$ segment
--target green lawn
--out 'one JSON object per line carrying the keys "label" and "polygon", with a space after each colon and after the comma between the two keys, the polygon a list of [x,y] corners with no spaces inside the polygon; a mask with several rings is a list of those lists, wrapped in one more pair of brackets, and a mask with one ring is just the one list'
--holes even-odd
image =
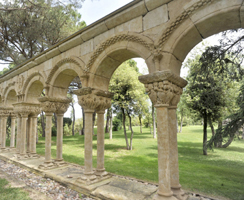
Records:
{"label": "green lawn", "polygon": [[[235,200],[244,200],[244,141],[235,141],[226,149],[216,149],[213,151],[209,151],[209,156],[202,156],[202,126],[190,126],[183,128],[183,132],[178,135],[179,160],[180,176],[180,182],[183,188],[184,189],[209,195],[226,197]],[[109,135],[106,133],[105,146],[105,166],[107,171],[121,175],[129,176],[157,183],[158,179],[157,154],[157,140],[153,139],[148,129],[144,128],[142,134],[139,133],[139,127],[134,127],[133,151],[127,151],[125,148],[125,139],[122,131],[116,132],[113,133],[113,140],[109,140]],[[84,165],[84,136],[78,136],[72,137],[64,137],[63,152],[63,156],[65,161],[71,162]],[[44,155],[45,149],[44,138],[40,138],[39,143],[37,146],[37,152],[42,155]],[[96,167],[96,137],[94,137],[93,146],[94,147],[93,158],[94,167]],[[56,138],[52,138],[53,143],[52,148],[52,155],[54,159],[56,156]]]}
{"label": "green lawn", "polygon": [[8,185],[8,181],[5,179],[1,179],[0,177],[0,199],[3,200],[30,200],[28,193],[21,189],[15,188],[11,188],[8,186],[6,185]]}

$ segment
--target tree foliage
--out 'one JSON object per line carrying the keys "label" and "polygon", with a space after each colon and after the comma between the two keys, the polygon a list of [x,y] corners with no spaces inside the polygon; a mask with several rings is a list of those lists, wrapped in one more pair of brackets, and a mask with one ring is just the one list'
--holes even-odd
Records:
{"label": "tree foliage", "polygon": [[81,6],[81,1],[74,1],[70,0],[68,1],[46,0],[14,0],[8,1],[0,2],[0,59],[6,63],[11,64],[10,68],[19,64],[40,53],[86,25],[85,22],[81,21],[81,15],[75,10]]}

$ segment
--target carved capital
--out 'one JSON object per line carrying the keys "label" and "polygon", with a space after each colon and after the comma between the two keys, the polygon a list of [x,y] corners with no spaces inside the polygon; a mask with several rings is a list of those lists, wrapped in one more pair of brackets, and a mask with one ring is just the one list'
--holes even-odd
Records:
{"label": "carved capital", "polygon": [[37,115],[41,112],[40,108],[40,104],[31,103],[21,102],[19,103],[17,103],[13,104],[14,108],[14,113],[17,115],[22,115],[20,116],[25,117],[31,114],[32,115]]}
{"label": "carved capital", "polygon": [[69,104],[71,101],[71,99],[67,98],[63,98],[45,97],[41,97],[37,99],[41,102],[41,109],[46,113],[53,113],[62,114],[66,112],[69,106]]}
{"label": "carved capital", "polygon": [[0,107],[0,116],[3,117],[7,117],[11,115],[13,115],[13,107]]}
{"label": "carved capital", "polygon": [[139,77],[140,82],[144,83],[145,87],[146,87],[146,91],[148,94],[155,107],[160,106],[177,106],[178,103],[180,99],[180,97],[182,93],[182,88],[186,86],[187,82],[188,81],[186,81],[180,77],[174,74],[170,71],[168,70],[164,70],[166,71],[162,71]]}
{"label": "carved capital", "polygon": [[76,93],[78,97],[78,103],[86,110],[94,110],[99,111],[104,110],[110,107],[111,105],[111,99],[113,95],[112,93],[106,91],[98,90],[90,88],[82,88],[82,89],[74,91],[75,95]]}

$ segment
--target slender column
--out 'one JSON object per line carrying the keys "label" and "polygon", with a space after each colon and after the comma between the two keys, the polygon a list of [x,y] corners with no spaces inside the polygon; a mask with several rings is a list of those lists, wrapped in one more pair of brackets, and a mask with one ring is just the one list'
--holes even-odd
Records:
{"label": "slender column", "polygon": [[159,180],[158,195],[166,197],[172,197],[173,193],[171,190],[170,179],[170,171],[169,150],[169,137],[168,116],[168,109],[167,107],[155,106],[157,110],[157,120],[158,124],[157,128],[158,136],[158,172]]}
{"label": "slender column", "polygon": [[7,116],[2,116],[1,121],[3,122],[1,123],[2,129],[2,139],[1,150],[5,150],[6,148],[6,128],[7,120]]}
{"label": "slender column", "polygon": [[21,138],[20,142],[19,146],[20,144],[20,156],[22,157],[26,157],[26,128],[28,116],[27,114],[21,114],[22,119],[21,120],[21,135],[20,139]]}
{"label": "slender column", "polygon": [[84,176],[83,176],[80,178],[87,181],[96,179],[96,175],[95,177],[93,170],[92,155],[92,150],[93,132],[93,116],[94,110],[90,109],[84,109],[85,117],[86,121],[85,119],[85,165]]}
{"label": "slender column", "polygon": [[20,115],[18,115],[17,120],[17,136],[16,149],[16,153],[19,154],[20,152],[20,147],[21,133],[21,129],[22,119]]}
{"label": "slender column", "polygon": [[10,148],[15,148],[15,122],[16,116],[11,116],[11,133],[10,144]]}
{"label": "slender column", "polygon": [[0,148],[2,145],[2,116],[0,116]]}
{"label": "slender column", "polygon": [[36,136],[37,128],[36,130],[37,126],[37,115],[32,115],[30,118],[31,123],[30,130],[30,157],[39,157],[36,153]]}
{"label": "slender column", "polygon": [[53,113],[45,113],[46,115],[46,124],[45,135],[46,133],[45,138],[45,159],[44,163],[47,164],[51,163],[51,139],[52,123],[52,117]]}
{"label": "slender column", "polygon": [[178,154],[177,135],[177,129],[176,125],[177,120],[176,115],[176,106],[171,106],[168,111],[169,117],[169,124],[170,130],[169,128],[170,140],[170,166],[171,174],[170,178],[171,182],[171,188],[174,194],[176,195],[180,195],[182,194],[180,182],[179,184],[179,173],[178,158]]}
{"label": "slender column", "polygon": [[57,114],[57,146],[56,161],[60,162],[63,161],[62,152],[63,136],[63,114]]}
{"label": "slender column", "polygon": [[104,164],[104,115],[105,111],[103,110],[97,112],[97,162],[96,175],[98,175],[103,176],[109,174],[105,171]]}
{"label": "slender column", "polygon": [[27,124],[26,137],[27,135],[26,140],[26,148],[27,146],[26,152],[29,153],[30,153],[30,143],[31,131],[32,127],[30,126],[32,126],[32,122],[30,116],[27,120]]}

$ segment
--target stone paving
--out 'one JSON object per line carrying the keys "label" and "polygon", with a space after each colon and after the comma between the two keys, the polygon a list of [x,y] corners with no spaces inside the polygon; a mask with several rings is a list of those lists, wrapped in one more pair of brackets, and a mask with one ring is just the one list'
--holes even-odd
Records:
{"label": "stone paving", "polygon": [[[87,200],[104,199],[127,200],[151,200],[158,189],[158,185],[131,178],[111,174],[107,178],[103,178],[99,181],[88,184],[83,184],[77,181],[77,180],[83,172],[83,167],[78,165],[68,163],[67,165],[56,169],[46,170],[40,170],[37,166],[43,162],[44,158],[21,160],[16,159],[13,152],[0,153],[0,171],[13,178],[25,184],[29,188],[33,189],[45,195],[47,199],[63,200],[67,199],[72,200]],[[217,200],[215,199],[201,196],[197,194],[189,193],[187,200]]]}

